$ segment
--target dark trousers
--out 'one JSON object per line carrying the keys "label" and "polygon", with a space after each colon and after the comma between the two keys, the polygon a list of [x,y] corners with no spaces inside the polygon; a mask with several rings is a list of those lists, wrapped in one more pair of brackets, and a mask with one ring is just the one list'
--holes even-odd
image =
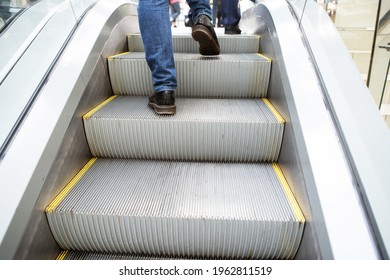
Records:
{"label": "dark trousers", "polygon": [[230,25],[237,26],[241,18],[241,14],[238,5],[239,0],[222,0],[222,24],[225,26]]}

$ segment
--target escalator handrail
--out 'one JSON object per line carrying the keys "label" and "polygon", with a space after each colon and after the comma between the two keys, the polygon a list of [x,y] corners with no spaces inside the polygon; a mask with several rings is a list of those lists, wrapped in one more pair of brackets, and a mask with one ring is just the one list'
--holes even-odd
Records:
{"label": "escalator handrail", "polygon": [[[2,88],[11,74],[19,65],[27,65],[25,67],[30,67],[28,59],[24,62],[24,57],[27,56],[32,45],[39,40],[45,27],[50,26],[50,21],[57,13],[61,13],[70,6],[74,17],[74,24],[72,30],[67,34],[61,34],[68,31],[58,30],[58,36],[67,36],[62,46],[58,48],[56,56],[39,79],[40,81],[35,82],[36,88],[25,89],[31,92],[30,97],[21,99],[15,106],[12,106],[15,110],[9,118],[2,118],[8,123],[3,123],[3,130],[0,135],[0,160],[3,158],[6,151],[24,119],[34,102],[41,88],[45,83],[55,65],[63,50],[72,36],[79,23],[87,12],[96,2],[96,0],[86,1],[77,7],[78,15],[75,14],[76,8],[72,7],[72,3],[66,0],[41,0],[35,5],[20,16],[17,20],[24,20],[29,21],[31,17],[38,17],[35,21],[35,26],[31,26],[30,29],[24,30],[23,23],[18,27],[16,22],[0,38],[0,44],[6,51],[0,53],[0,89],[2,101],[7,100],[17,100],[17,94],[8,88]],[[4,106],[1,110],[2,114],[6,114],[8,102],[1,102],[0,107]],[[19,40],[9,40],[16,32],[18,37],[21,33]]]}
{"label": "escalator handrail", "polygon": [[285,175],[298,201],[312,225],[305,229],[305,233],[302,242],[302,250],[298,251],[298,255],[306,259],[308,254],[314,259],[378,259],[378,252],[371,229],[367,222],[367,218],[340,143],[340,138],[337,133],[329,111],[329,107],[324,101],[323,93],[319,83],[319,79],[314,70],[313,61],[308,52],[308,47],[302,39],[302,33],[299,28],[299,21],[286,0],[263,0],[253,8],[245,12],[240,24],[247,33],[261,36],[261,49],[263,54],[272,59],[271,76],[268,95],[271,101],[286,120],[282,149],[279,160]]}
{"label": "escalator handrail", "polygon": [[390,212],[390,180],[387,169],[387,163],[390,158],[390,135],[389,130],[375,104],[367,87],[362,80],[357,68],[351,58],[347,49],[333,23],[323,10],[314,1],[307,1],[304,13],[299,12],[292,0],[291,6],[300,24],[301,33],[320,83],[325,101],[328,107],[350,168],[351,174],[355,181],[357,191],[361,197],[379,249],[383,258],[388,259],[390,255],[390,226],[384,213]]}
{"label": "escalator handrail", "polygon": [[[82,96],[93,73],[97,64],[102,63],[102,52],[107,47],[106,43],[114,29],[121,32],[137,29],[137,24],[124,27],[130,18],[133,22],[136,17],[134,0],[98,0],[85,14],[81,14],[79,8],[77,14],[81,16],[77,27],[62,49],[62,53],[48,74],[36,99],[29,110],[0,164],[0,176],[2,184],[0,191],[0,201],[2,211],[0,217],[0,259],[11,259],[15,257],[31,218],[37,208],[41,208],[37,204],[46,179],[61,147],[63,139],[77,109]],[[122,28],[116,29],[118,22],[122,22]],[[62,22],[64,18],[60,17],[57,22]]]}
{"label": "escalator handrail", "polygon": [[8,28],[10,28],[15,21],[26,11],[36,4],[42,0],[36,0],[32,1],[24,6],[18,7],[19,9],[16,13],[11,15],[8,19],[4,21],[6,23],[1,27],[0,28],[0,36],[1,38],[2,34],[6,32]]}

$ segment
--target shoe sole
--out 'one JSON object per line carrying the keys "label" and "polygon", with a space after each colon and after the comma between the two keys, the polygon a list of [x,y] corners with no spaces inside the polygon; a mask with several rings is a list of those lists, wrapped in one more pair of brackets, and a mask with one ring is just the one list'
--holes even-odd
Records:
{"label": "shoe sole", "polygon": [[159,104],[149,102],[148,104],[157,114],[162,115],[174,115],[176,112],[176,105],[169,105],[171,106],[165,105],[157,105]]}
{"label": "shoe sole", "polygon": [[195,25],[192,30],[192,36],[194,40],[198,42],[200,46],[199,49],[200,54],[205,55],[219,55],[220,53],[220,49],[207,27],[200,25]]}

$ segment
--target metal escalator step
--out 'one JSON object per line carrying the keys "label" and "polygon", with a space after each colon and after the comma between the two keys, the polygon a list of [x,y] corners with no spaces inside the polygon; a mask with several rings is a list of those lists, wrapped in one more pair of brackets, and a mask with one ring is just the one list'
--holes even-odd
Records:
{"label": "metal escalator step", "polygon": [[[271,60],[259,54],[222,54],[218,56],[202,56],[198,54],[193,54],[175,53],[175,60],[178,85],[176,93],[177,97],[192,97],[203,98],[207,97],[230,98],[261,98],[267,95],[271,65]],[[109,57],[108,62],[111,83],[114,94],[123,95],[149,96],[153,91],[153,89],[150,71],[146,62],[144,53],[138,52],[125,53]]]}
{"label": "metal escalator step", "polygon": [[277,164],[261,164],[176,162],[111,159],[99,159],[93,158],[47,208],[46,213],[52,233],[61,248],[69,250],[118,253],[127,253],[169,257],[179,257],[257,259],[289,259],[293,258],[300,243],[304,225],[304,218]]}
{"label": "metal escalator step", "polygon": [[[260,50],[260,36],[256,35],[247,35],[243,34],[239,35],[232,35],[218,34],[218,40],[220,45],[221,53],[258,53]],[[172,39],[173,46],[174,52],[179,53],[199,53],[199,44],[192,39],[191,34],[173,34]],[[144,48],[140,34],[131,34],[127,36],[128,48],[129,52],[144,52]]]}
{"label": "metal escalator step", "polygon": [[171,258],[167,258],[155,256],[142,255],[138,254],[120,253],[111,253],[99,252],[77,251],[63,251],[58,255],[57,260],[157,260],[161,259],[168,260]]}
{"label": "metal escalator step", "polygon": [[154,113],[152,109],[148,107],[148,97],[132,96],[114,96],[84,116],[84,125],[90,149],[93,155],[99,157],[170,160],[256,162],[264,161],[269,162],[277,161],[282,140],[284,127],[284,121],[272,106],[267,99],[206,99],[176,98],[177,113],[173,116],[161,116]]}
{"label": "metal escalator step", "polygon": [[191,259],[196,260],[222,260],[225,258],[197,258],[187,257],[183,258],[177,257],[155,256],[151,255],[136,254],[128,253],[113,253],[101,252],[79,251],[67,250],[62,252],[57,256],[56,260],[176,260],[183,259],[187,260]]}

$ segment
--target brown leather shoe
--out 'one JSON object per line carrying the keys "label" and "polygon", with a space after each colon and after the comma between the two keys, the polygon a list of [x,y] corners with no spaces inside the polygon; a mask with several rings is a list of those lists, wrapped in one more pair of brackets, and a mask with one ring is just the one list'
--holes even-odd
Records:
{"label": "brown leather shoe", "polygon": [[149,97],[149,101],[148,105],[158,114],[167,115],[172,115],[176,113],[175,96],[175,92],[173,91],[159,91],[161,92],[156,92],[151,96]]}
{"label": "brown leather shoe", "polygon": [[220,55],[220,48],[218,40],[210,19],[205,15],[201,15],[196,21],[192,29],[192,35],[193,39],[199,43],[199,50],[200,54],[205,55]]}

